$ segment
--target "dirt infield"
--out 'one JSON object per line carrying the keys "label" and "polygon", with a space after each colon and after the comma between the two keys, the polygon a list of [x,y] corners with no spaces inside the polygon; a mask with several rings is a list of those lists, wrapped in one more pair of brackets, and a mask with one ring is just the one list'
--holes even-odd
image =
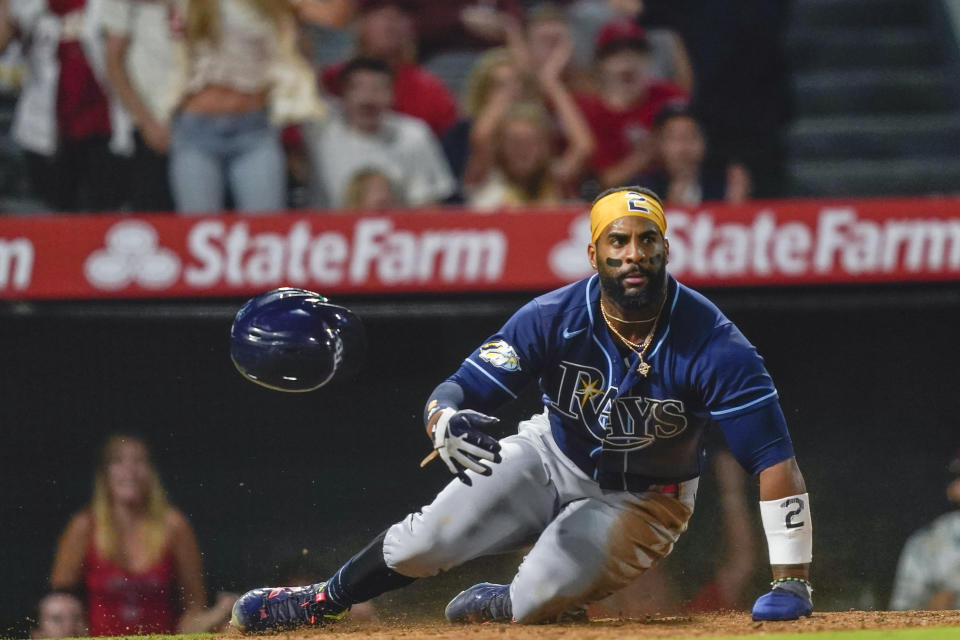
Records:
{"label": "dirt infield", "polygon": [[754,635],[777,633],[810,633],[822,631],[872,629],[882,630],[915,627],[934,627],[957,626],[960,638],[960,611],[913,612],[850,611],[818,613],[809,618],[794,622],[758,623],[751,621],[748,613],[731,613],[677,617],[653,617],[643,620],[624,620],[604,619],[575,624],[525,626],[506,624],[490,624],[471,626],[453,626],[442,622],[412,623],[356,623],[347,621],[331,627],[278,635],[273,638],[339,640],[358,640],[363,637],[378,640],[410,640],[421,638],[432,640],[483,640],[495,638],[501,640],[601,640],[627,638],[661,638]]}

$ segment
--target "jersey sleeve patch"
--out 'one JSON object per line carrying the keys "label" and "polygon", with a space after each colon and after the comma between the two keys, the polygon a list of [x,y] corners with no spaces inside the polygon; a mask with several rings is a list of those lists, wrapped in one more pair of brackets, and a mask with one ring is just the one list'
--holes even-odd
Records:
{"label": "jersey sleeve patch", "polygon": [[479,354],[479,358],[484,361],[497,368],[510,372],[520,371],[521,369],[519,358],[514,347],[503,340],[495,340],[484,344],[480,347]]}

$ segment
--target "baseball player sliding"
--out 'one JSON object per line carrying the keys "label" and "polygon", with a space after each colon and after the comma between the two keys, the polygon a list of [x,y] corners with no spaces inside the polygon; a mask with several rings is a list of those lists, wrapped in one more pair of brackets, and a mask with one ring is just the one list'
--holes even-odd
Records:
{"label": "baseball player sliding", "polygon": [[[759,476],[761,514],[772,567],[771,590],[756,601],[752,613],[755,620],[790,620],[813,613],[808,569],[812,558],[812,526],[809,500],[772,380],[755,348],[711,302],[668,275],[669,244],[662,201],[650,190],[629,187],[607,190],[594,201],[590,214],[592,243],[586,248],[596,275],[531,300],[465,360],[458,370],[431,393],[425,408],[426,429],[436,453],[456,476],[429,505],[389,527],[325,581],[308,586],[252,589],[234,606],[232,624],[247,632],[320,624],[342,618],[352,605],[484,555],[532,546],[509,585],[481,583],[458,594],[445,609],[451,622],[515,621],[521,623],[548,622],[622,588],[671,552],[692,514],[703,455],[701,440],[708,425],[720,427],[734,456],[748,472]],[[518,433],[497,441],[483,431],[498,419],[485,415],[516,396],[534,378],[542,391],[543,411],[520,423]]]}

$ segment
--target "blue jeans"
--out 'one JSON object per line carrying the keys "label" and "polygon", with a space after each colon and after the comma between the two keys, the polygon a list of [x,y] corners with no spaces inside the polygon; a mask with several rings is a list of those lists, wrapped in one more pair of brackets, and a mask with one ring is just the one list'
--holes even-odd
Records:
{"label": "blue jeans", "polygon": [[171,144],[169,156],[169,173],[172,192],[177,211],[183,213],[210,213],[222,211],[225,206],[225,188],[228,184],[235,209],[242,211],[278,211],[286,208],[286,162],[278,131],[271,125],[265,109],[246,113],[215,115],[181,112],[176,115],[171,125]]}

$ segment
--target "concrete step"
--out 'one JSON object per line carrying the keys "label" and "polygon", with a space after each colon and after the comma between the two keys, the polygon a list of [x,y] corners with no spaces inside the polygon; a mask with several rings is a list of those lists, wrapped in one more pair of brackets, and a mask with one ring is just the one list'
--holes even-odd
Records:
{"label": "concrete step", "polygon": [[870,158],[891,158],[922,157],[929,155],[955,155],[960,157],[960,112],[950,112],[920,116],[842,116],[801,118],[792,124],[787,133],[787,147],[789,158],[793,161],[815,159],[839,159],[851,157]]}
{"label": "concrete step", "polygon": [[955,155],[949,156],[892,160],[863,160],[811,161],[795,162],[790,165],[788,174],[790,193],[794,196],[816,196],[829,197],[907,195],[960,192],[960,159]]}
{"label": "concrete step", "polygon": [[791,14],[790,24],[795,27],[804,26],[819,26],[826,27],[849,26],[913,26],[922,24],[929,19],[931,12],[930,2],[935,0],[795,0]]}
{"label": "concrete step", "polygon": [[873,67],[913,67],[936,66],[942,63],[942,55],[938,43],[932,39],[927,29],[915,27],[896,27],[858,28],[801,28],[793,30],[787,37],[787,49],[793,68],[798,71],[822,69],[843,69]]}
{"label": "concrete step", "polygon": [[945,111],[954,107],[957,101],[955,80],[945,68],[881,68],[875,69],[812,72],[794,74],[793,89],[796,110],[800,115],[855,114],[928,113]]}

